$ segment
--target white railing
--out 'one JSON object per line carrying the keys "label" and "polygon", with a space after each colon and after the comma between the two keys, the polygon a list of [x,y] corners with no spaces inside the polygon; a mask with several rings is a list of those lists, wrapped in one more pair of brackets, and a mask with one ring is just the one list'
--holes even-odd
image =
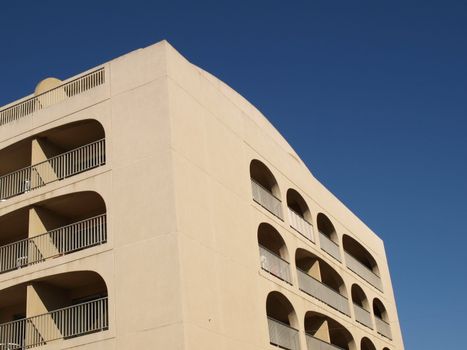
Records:
{"label": "white railing", "polygon": [[299,350],[299,334],[297,330],[287,325],[272,318],[268,317],[268,323],[270,343],[273,345],[286,349],[291,350]]}
{"label": "white railing", "polygon": [[348,299],[323,283],[315,279],[306,273],[298,269],[297,270],[299,286],[299,289],[317,299],[325,303],[335,309],[347,315],[350,315]]}
{"label": "white railing", "polygon": [[105,164],[105,139],[102,139],[77,148],[46,160],[42,162],[13,172],[0,177],[0,200],[4,200],[44,186],[47,184],[72,176],[85,171]]}
{"label": "white railing", "polygon": [[372,321],[370,312],[366,310],[358,305],[354,303],[354,307],[355,317],[356,321],[362,324],[371,329],[373,329]]}
{"label": "white railing", "polygon": [[266,248],[260,245],[259,247],[261,268],[266,271],[279,278],[291,284],[292,284],[290,269],[289,263],[277,255]]}
{"label": "white railing", "polygon": [[259,204],[273,214],[282,220],[283,220],[282,205],[281,201],[273,195],[273,194],[258,183],[255,180],[251,179],[253,198],[253,200]]}
{"label": "white railing", "polygon": [[68,98],[82,93],[105,83],[105,72],[104,67],[95,71],[73,80],[41,94],[23,101],[0,111],[0,126],[15,121],[51,105],[56,104]]}
{"label": "white railing", "polygon": [[50,258],[70,253],[79,250],[101,244],[106,242],[107,238],[106,221],[106,214],[104,214],[55,229],[43,234],[27,239],[22,240],[0,247],[0,273],[4,273],[9,271],[40,262]]}
{"label": "white railing", "polygon": [[392,339],[392,335],[390,326],[388,323],[381,319],[375,316],[375,323],[377,332],[382,335],[388,338],[388,339]]}
{"label": "white railing", "polygon": [[44,345],[54,340],[71,338],[108,329],[108,297],[99,299],[57,310],[44,314],[3,324],[0,324],[0,350],[26,349]]}
{"label": "white railing", "polygon": [[321,249],[333,257],[340,262],[341,262],[341,256],[340,252],[339,245],[333,241],[320,231],[320,245]]}
{"label": "white railing", "polygon": [[306,336],[307,350],[343,350],[342,348],[332,344],[326,342],[320,339],[316,338],[309,334],[306,334]]}
{"label": "white railing", "polygon": [[290,225],[293,228],[306,238],[313,242],[314,242],[313,232],[313,228],[311,224],[307,221],[300,215],[290,208],[288,208],[289,215]]}
{"label": "white railing", "polygon": [[361,277],[372,285],[379,290],[383,291],[382,283],[381,278],[355,258],[351,255],[345,251],[346,266],[352,271]]}

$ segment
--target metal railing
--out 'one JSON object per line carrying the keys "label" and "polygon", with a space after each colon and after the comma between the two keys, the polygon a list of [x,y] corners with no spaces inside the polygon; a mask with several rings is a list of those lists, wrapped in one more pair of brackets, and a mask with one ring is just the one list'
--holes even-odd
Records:
{"label": "metal railing", "polygon": [[285,324],[270,317],[268,317],[268,323],[270,343],[273,345],[286,349],[291,350],[299,350],[299,331]]}
{"label": "metal railing", "polygon": [[259,247],[260,255],[260,260],[261,268],[282,280],[292,285],[292,282],[289,263],[277,255],[266,248],[260,245]]}
{"label": "metal railing", "polygon": [[336,259],[340,262],[341,262],[341,256],[340,252],[339,245],[333,241],[323,233],[321,231],[320,233],[320,245],[321,249]]}
{"label": "metal railing", "polygon": [[48,232],[31,238],[25,239],[0,247],[0,273],[3,273],[33,264],[35,264],[54,257],[63,255],[86,248],[105,243],[107,239],[106,218],[106,213],[98,216],[94,217],[52,230]]}
{"label": "metal railing", "polygon": [[297,231],[303,236],[313,242],[314,242],[313,229],[313,228],[312,224],[307,221],[300,215],[290,208],[288,208],[290,224],[291,227]]}
{"label": "metal railing", "polygon": [[299,269],[297,269],[299,289],[317,299],[325,303],[331,307],[341,312],[346,315],[350,315],[349,303],[347,298],[323,283],[312,277]]}
{"label": "metal railing", "polygon": [[375,323],[377,332],[382,335],[389,339],[392,339],[392,335],[390,326],[388,323],[376,316],[375,317]]}
{"label": "metal railing", "polygon": [[61,85],[55,88],[6,108],[0,111],[0,126],[20,119],[46,107],[56,104],[68,98],[82,93],[105,83],[105,72],[104,68],[100,68],[100,69]]}
{"label": "metal railing", "polygon": [[366,310],[360,306],[354,303],[354,307],[355,317],[356,321],[362,324],[371,329],[373,329],[373,326],[370,312]]}
{"label": "metal railing", "polygon": [[7,323],[0,324],[0,350],[6,350],[25,349],[45,345],[49,342],[60,339],[65,339],[75,337],[108,329],[108,297],[103,298],[68,307],[64,308],[40,315]]}
{"label": "metal railing", "polygon": [[0,200],[5,200],[12,197],[31,191],[49,184],[105,164],[105,139],[101,139],[48,159],[42,162],[13,172],[0,177]]}
{"label": "metal railing", "polygon": [[328,343],[309,334],[306,334],[306,336],[307,350],[343,350],[342,348],[333,344]]}
{"label": "metal railing", "polygon": [[383,291],[383,288],[381,278],[378,276],[371,270],[351,255],[345,251],[346,266],[352,271],[368,282],[376,288],[381,291]]}
{"label": "metal railing", "polygon": [[259,204],[270,212],[274,215],[283,220],[282,205],[281,201],[277,198],[269,191],[262,186],[253,179],[251,179],[253,198],[253,200]]}

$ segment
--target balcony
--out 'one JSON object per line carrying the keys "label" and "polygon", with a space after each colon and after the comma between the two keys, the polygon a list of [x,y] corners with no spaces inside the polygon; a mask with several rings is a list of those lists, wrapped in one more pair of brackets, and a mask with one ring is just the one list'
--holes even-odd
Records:
{"label": "balcony", "polygon": [[268,316],[268,325],[270,341],[270,344],[284,349],[291,350],[299,350],[299,332],[295,329],[286,324],[272,318]]}
{"label": "balcony", "polygon": [[282,205],[281,201],[277,198],[269,191],[260,184],[255,181],[252,178],[251,182],[252,186],[253,200],[277,217],[283,220]]}
{"label": "balcony", "polygon": [[300,290],[301,290],[309,295],[314,297],[346,315],[350,315],[348,299],[343,296],[323,283],[317,280],[301,270],[297,270],[298,276],[298,281]]}
{"label": "balcony", "polygon": [[309,334],[306,334],[306,338],[307,348],[309,350],[342,350],[344,349],[340,347],[326,342],[320,339],[316,338]]}
{"label": "balcony", "polygon": [[346,266],[352,271],[368,282],[376,288],[381,291],[383,290],[382,283],[380,277],[374,273],[374,272],[351,255],[345,251]]}
{"label": "balcony", "polygon": [[313,226],[299,214],[289,207],[288,209],[290,224],[290,226],[306,238],[311,241],[314,242],[313,231]]}
{"label": "balcony", "polygon": [[80,94],[99,86],[105,84],[105,72],[104,68],[102,68],[75,79],[74,79],[48,91],[22,101],[4,109],[0,110],[0,126],[13,122],[27,116],[31,115],[35,112],[55,104],[59,103],[64,100]]}
{"label": "balcony", "polygon": [[354,309],[355,317],[356,321],[373,330],[373,326],[371,318],[371,313],[360,306],[354,303]]}
{"label": "balcony", "polygon": [[51,183],[62,180],[105,164],[105,139],[101,139],[48,159],[47,160],[8,174],[4,175],[0,177],[0,200],[4,201],[8,199],[39,188]]}
{"label": "balcony", "polygon": [[266,271],[278,278],[292,285],[292,282],[289,263],[278,255],[264,247],[260,245],[259,247],[261,268]]}
{"label": "balcony", "polygon": [[43,261],[97,245],[103,244],[107,241],[106,214],[102,214],[94,217],[55,229],[43,234],[9,244],[0,247],[0,274],[30,265],[42,262]]}
{"label": "balcony", "polygon": [[387,322],[380,318],[375,316],[375,323],[377,332],[385,337],[389,339],[392,339],[392,335],[390,326]]}
{"label": "balcony", "polygon": [[326,236],[324,233],[320,232],[320,243],[321,249],[327,253],[340,262],[341,262],[341,256],[340,252],[339,245]]}
{"label": "balcony", "polygon": [[0,349],[4,350],[27,349],[42,346],[52,341],[77,337],[96,332],[107,330],[109,326],[108,317],[108,297],[102,298],[55,310],[47,313],[2,324],[0,324]]}

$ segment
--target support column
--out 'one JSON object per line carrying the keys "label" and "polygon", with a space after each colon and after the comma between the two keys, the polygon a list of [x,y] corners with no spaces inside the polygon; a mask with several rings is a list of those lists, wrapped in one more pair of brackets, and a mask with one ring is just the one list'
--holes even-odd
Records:
{"label": "support column", "polygon": [[52,162],[46,162],[48,159],[61,153],[60,149],[46,140],[47,139],[37,138],[32,140],[31,149],[31,162],[32,166],[31,173],[31,179],[30,188],[32,189],[43,186],[43,185],[54,181],[60,178],[60,165]]}

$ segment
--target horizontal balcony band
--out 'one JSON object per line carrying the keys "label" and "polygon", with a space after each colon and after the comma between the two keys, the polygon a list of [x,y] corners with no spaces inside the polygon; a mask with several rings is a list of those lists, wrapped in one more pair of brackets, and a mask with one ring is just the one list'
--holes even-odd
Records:
{"label": "horizontal balcony band", "polygon": [[292,209],[288,207],[289,218],[290,222],[290,226],[306,238],[314,243],[313,227],[311,223],[310,223]]}
{"label": "horizontal balcony band", "polygon": [[290,284],[292,284],[290,269],[290,264],[275,253],[260,245],[259,247],[261,268],[266,271],[284,281]]}
{"label": "horizontal balcony band", "polygon": [[299,331],[281,322],[270,317],[268,317],[268,323],[270,343],[273,345],[289,350],[299,350]]}
{"label": "horizontal balcony band", "polygon": [[280,219],[284,221],[282,210],[282,204],[280,200],[274,196],[271,192],[266,189],[260,184],[255,181],[256,180],[251,179],[252,190],[253,196],[253,200],[259,204],[264,208]]}
{"label": "horizontal balcony band", "polygon": [[321,232],[319,232],[320,236],[320,245],[321,249],[327,253],[340,262],[342,261],[340,252],[339,245],[337,244],[324,234]]}
{"label": "horizontal balcony band", "polygon": [[352,271],[358,275],[379,290],[383,292],[383,288],[381,278],[377,275],[371,270],[351,255],[345,251],[346,266]]}
{"label": "horizontal balcony band", "polygon": [[315,337],[309,334],[306,334],[306,336],[307,350],[345,350],[340,347],[329,343]]}
{"label": "horizontal balcony band", "polygon": [[373,330],[373,326],[371,318],[371,313],[360,306],[354,303],[354,309],[355,317],[356,321]]}
{"label": "horizontal balcony band", "polygon": [[392,335],[390,325],[386,322],[380,318],[375,316],[375,323],[377,332],[385,337],[389,339],[392,339]]}

